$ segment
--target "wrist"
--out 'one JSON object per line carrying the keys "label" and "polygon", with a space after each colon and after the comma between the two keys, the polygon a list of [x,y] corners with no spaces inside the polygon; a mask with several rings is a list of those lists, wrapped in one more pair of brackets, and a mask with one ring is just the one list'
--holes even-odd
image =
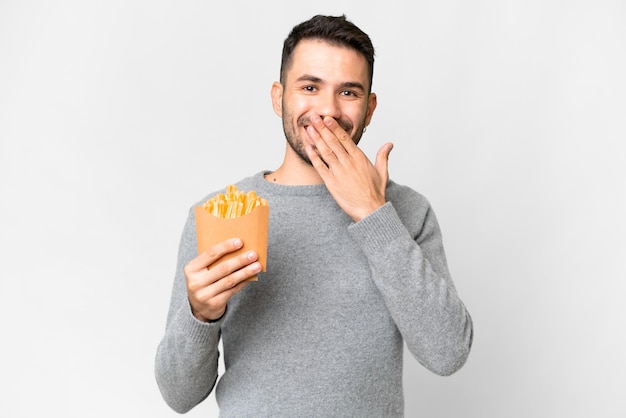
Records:
{"label": "wrist", "polygon": [[220,322],[225,315],[227,310],[227,308],[225,308],[221,315],[214,319],[209,319],[205,322],[211,323]]}
{"label": "wrist", "polygon": [[223,311],[213,314],[205,315],[200,312],[195,310],[191,305],[190,303],[191,308],[191,312],[192,314],[198,321],[206,323],[212,323],[220,321],[225,315],[226,313],[226,307]]}
{"label": "wrist", "polygon": [[370,205],[366,208],[364,208],[350,215],[354,222],[358,222],[375,212],[383,206],[387,202],[383,201],[382,203],[375,203]]}

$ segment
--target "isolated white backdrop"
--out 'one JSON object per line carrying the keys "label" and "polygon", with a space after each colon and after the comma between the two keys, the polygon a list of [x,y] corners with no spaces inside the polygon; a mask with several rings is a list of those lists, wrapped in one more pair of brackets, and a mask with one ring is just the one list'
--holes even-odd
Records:
{"label": "isolated white backdrop", "polygon": [[[280,122],[270,109],[269,90],[278,73],[282,41],[293,25],[316,14],[345,14],[372,36],[377,52],[374,88],[380,104],[362,144],[370,157],[386,140],[396,143],[389,162],[392,178],[426,194],[438,214],[455,283],[475,322],[475,343],[467,365],[455,375],[441,379],[424,370],[406,354],[405,381],[406,417],[626,417],[624,344],[626,308],[624,148],[626,137],[626,5],[620,0],[554,1],[319,1],[308,4],[274,0],[262,2],[159,1],[0,1],[0,14],[0,368],[2,417],[174,417],[160,397],[153,375],[153,357],[163,330],[175,263],[178,241],[189,206],[208,192],[260,170],[278,167],[285,147]],[[213,396],[188,414],[197,418],[218,416]]]}

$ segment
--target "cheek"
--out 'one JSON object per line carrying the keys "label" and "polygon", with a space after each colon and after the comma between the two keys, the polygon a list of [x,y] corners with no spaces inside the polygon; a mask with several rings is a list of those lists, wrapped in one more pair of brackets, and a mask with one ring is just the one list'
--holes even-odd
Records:
{"label": "cheek", "polygon": [[346,119],[349,119],[354,126],[357,127],[365,122],[367,115],[366,109],[359,106],[360,107],[354,107],[344,110],[343,114]]}
{"label": "cheek", "polygon": [[303,99],[299,99],[297,100],[293,100],[290,105],[290,108],[293,114],[298,117],[301,116],[310,112],[312,108],[310,101],[310,100]]}

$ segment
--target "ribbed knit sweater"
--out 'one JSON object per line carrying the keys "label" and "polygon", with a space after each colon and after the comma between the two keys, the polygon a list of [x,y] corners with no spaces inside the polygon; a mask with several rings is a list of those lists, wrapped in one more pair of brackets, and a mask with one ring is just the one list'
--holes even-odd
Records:
{"label": "ribbed knit sweater", "polygon": [[[197,253],[194,216],[191,209],[183,231],[165,334],[157,350],[155,372],[164,400],[177,412],[186,412],[205,399],[215,386],[221,417],[299,417],[402,417],[404,408],[402,380],[403,340],[417,361],[438,375],[450,375],[464,364],[470,351],[473,332],[472,320],[456,291],[448,271],[440,230],[434,212],[425,198],[413,190],[390,181],[387,187],[387,203],[356,224],[339,208],[324,185],[286,186],[269,182],[259,173],[236,184],[241,191],[253,190],[268,200],[270,207],[267,270],[229,301],[226,314],[218,322],[202,323],[192,315],[188,301],[183,268]],[[218,380],[218,344],[222,337],[225,372]]]}

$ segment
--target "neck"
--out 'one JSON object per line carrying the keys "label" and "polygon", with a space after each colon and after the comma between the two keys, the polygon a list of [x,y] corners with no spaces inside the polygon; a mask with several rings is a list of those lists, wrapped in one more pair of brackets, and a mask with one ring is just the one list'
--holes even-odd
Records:
{"label": "neck", "polygon": [[311,185],[323,183],[322,179],[312,165],[302,160],[293,150],[287,142],[285,156],[283,162],[277,169],[272,172],[265,175],[267,181],[285,185]]}

